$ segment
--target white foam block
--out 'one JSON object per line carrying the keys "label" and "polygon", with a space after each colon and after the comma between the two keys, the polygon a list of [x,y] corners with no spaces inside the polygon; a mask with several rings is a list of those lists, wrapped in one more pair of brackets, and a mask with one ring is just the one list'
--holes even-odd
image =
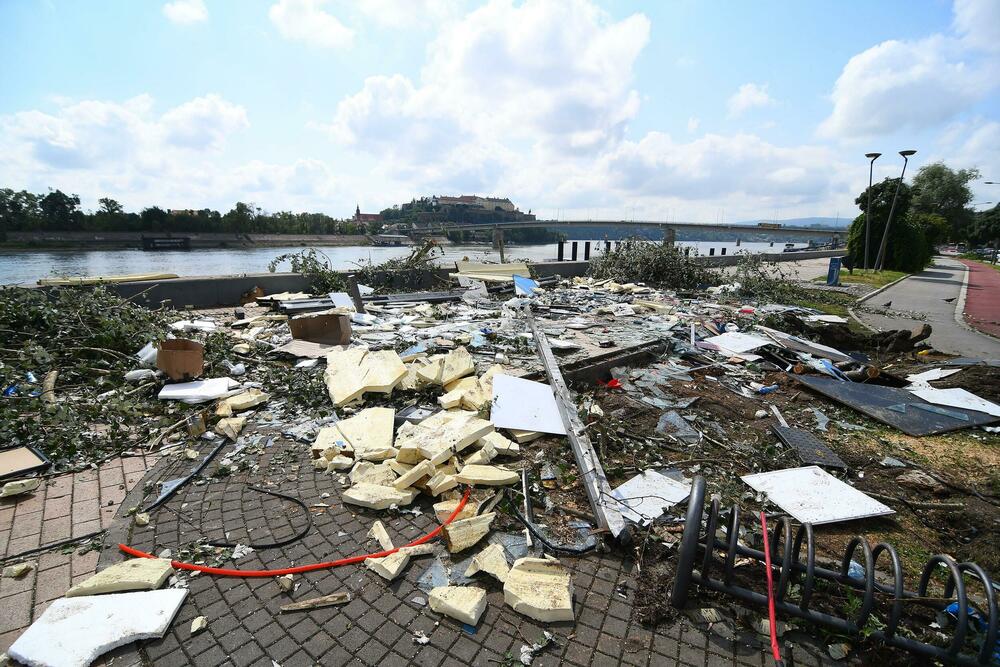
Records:
{"label": "white foam block", "polygon": [[31,667],[85,667],[110,650],[135,641],[162,637],[178,612],[187,594],[187,589],[167,589],[154,591],[57,599],[15,642],[7,652],[10,657]]}
{"label": "white foam block", "polygon": [[498,374],[493,377],[493,400],[490,419],[496,427],[563,435],[566,431],[561,418],[553,391],[549,385],[502,374]]}

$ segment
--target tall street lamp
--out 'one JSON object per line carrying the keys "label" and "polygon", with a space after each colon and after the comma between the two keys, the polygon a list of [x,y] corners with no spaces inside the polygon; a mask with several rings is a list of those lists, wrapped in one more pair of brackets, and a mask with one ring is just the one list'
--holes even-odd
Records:
{"label": "tall street lamp", "polygon": [[873,172],[873,167],[874,161],[882,154],[875,152],[865,154],[865,157],[870,159],[870,173],[867,204],[865,214],[865,235],[864,258],[864,269],[866,273],[869,268],[869,250],[870,228],[870,210],[872,194]]}
{"label": "tall street lamp", "polygon": [[886,248],[890,229],[898,199],[898,195],[902,184],[909,157],[915,154],[917,150],[904,150],[898,152],[904,159],[904,163],[894,196],[885,228],[876,262],[876,271],[881,271],[884,267]]}

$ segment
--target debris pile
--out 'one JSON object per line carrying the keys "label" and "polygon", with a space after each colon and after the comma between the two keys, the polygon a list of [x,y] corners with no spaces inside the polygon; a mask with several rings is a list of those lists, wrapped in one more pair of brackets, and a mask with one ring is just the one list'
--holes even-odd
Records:
{"label": "debris pile", "polygon": [[[927,348],[924,330],[876,338],[855,332],[837,317],[795,302],[792,290],[752,295],[763,283],[749,289],[673,254],[623,244],[622,259],[653,252],[658,262],[640,276],[620,258],[598,262],[591,278],[535,280],[520,265],[459,266],[460,288],[421,295],[354,293],[268,295],[238,307],[171,318],[158,312],[104,353],[71,358],[122,378],[112,391],[143,401],[146,419],[119,417],[121,429],[144,434],[142,445],[163,455],[158,484],[149,484],[143,502],[132,510],[132,536],[148,535],[167,509],[184,519],[184,497],[189,487],[221,483],[282,500],[294,531],[272,541],[247,527],[226,528],[224,540],[170,544],[165,559],[135,559],[113,566],[71,589],[62,603],[154,594],[168,579],[183,587],[184,569],[228,566],[256,551],[268,551],[268,563],[282,560],[282,550],[315,530],[312,517],[343,506],[368,532],[353,535],[352,557],[315,566],[359,565],[364,581],[383,586],[413,573],[431,611],[455,620],[473,633],[494,600],[533,622],[571,627],[577,617],[574,561],[602,549],[635,560],[636,615],[652,625],[673,615],[667,603],[686,519],[683,510],[697,476],[719,500],[814,525],[819,556],[835,559],[855,532],[903,542],[902,558],[918,563],[930,549],[981,562],[987,570],[997,565],[996,429],[1000,408],[990,383],[960,384],[979,371]],[[352,590],[312,597],[298,589],[300,571],[246,575],[274,576],[283,614],[351,603]],[[164,631],[184,599],[162,601],[164,628],[138,623],[113,638],[93,637],[94,649]],[[421,538],[390,529],[391,520],[407,513],[437,518],[437,528]],[[762,627],[760,610],[745,610],[731,622],[713,608],[712,627]],[[321,498],[277,492],[279,482],[319,478]],[[38,631],[54,632],[46,613],[22,638],[18,660],[36,653]],[[520,648],[524,665],[557,642],[549,631]],[[739,543],[756,549],[766,538],[753,521],[737,526]],[[40,383],[17,385],[39,411],[47,410]],[[25,475],[3,487],[2,496],[32,493]],[[735,564],[741,576],[758,582],[764,570],[750,561]],[[919,620],[904,624],[912,637],[934,639]],[[199,354],[178,364],[159,356],[167,351]],[[184,633],[201,633],[213,619],[199,616]],[[33,350],[20,346],[18,374]],[[422,631],[412,631],[416,644],[434,641]],[[110,615],[132,603],[108,602]],[[56,386],[56,406],[69,402]],[[292,326],[304,314],[310,326]]]}

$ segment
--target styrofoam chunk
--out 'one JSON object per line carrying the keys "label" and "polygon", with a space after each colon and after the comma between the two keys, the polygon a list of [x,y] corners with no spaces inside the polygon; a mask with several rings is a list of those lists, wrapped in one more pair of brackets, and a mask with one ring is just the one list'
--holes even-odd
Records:
{"label": "styrofoam chunk", "polygon": [[127,591],[158,589],[174,571],[170,560],[155,558],[136,558],[115,564],[97,573],[71,588],[65,593],[65,597],[73,597]]}
{"label": "styrofoam chunk", "polygon": [[393,505],[402,506],[409,505],[415,499],[419,492],[415,490],[400,491],[390,486],[382,486],[365,483],[356,484],[342,493],[342,500],[346,503],[352,504],[371,509],[382,510],[387,509]]}
{"label": "styrofoam chunk", "polygon": [[519,482],[520,476],[516,471],[508,470],[494,466],[473,464],[464,466],[456,476],[457,482],[473,485],[490,486],[514,484]]}
{"label": "styrofoam chunk", "polygon": [[478,622],[486,607],[485,590],[473,587],[457,586],[446,586],[433,588],[429,595],[430,606],[433,611],[444,614],[461,622],[475,626]]}
{"label": "styrofoam chunk", "polygon": [[545,558],[523,558],[516,561],[507,576],[504,586],[505,602],[518,612],[536,620],[544,622],[569,621],[574,620],[573,604],[573,587],[570,573],[558,561]]}
{"label": "styrofoam chunk", "polygon": [[57,599],[45,611],[13,644],[8,651],[10,657],[32,667],[85,667],[110,650],[140,640],[160,638],[165,634],[188,593],[187,589],[169,589],[154,591]]}
{"label": "styrofoam chunk", "polygon": [[477,554],[472,560],[465,573],[465,577],[470,577],[479,572],[485,572],[493,576],[502,583],[506,581],[510,568],[502,545],[498,544],[490,544]]}

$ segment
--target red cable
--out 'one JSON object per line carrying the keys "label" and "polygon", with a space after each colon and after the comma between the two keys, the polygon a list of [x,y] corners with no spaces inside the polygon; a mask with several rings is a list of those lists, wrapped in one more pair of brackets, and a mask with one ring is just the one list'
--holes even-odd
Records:
{"label": "red cable", "polygon": [[[271,577],[295,574],[359,563],[369,558],[379,558],[387,556],[398,551],[402,547],[398,547],[393,549],[375,553],[345,558],[337,560],[288,568],[265,570],[242,570],[210,567],[177,561],[171,561],[171,565],[176,569],[192,570],[221,576],[242,577]],[[441,531],[443,527],[451,523],[462,510],[468,501],[471,489],[467,489],[456,508],[443,524],[424,536],[405,545],[407,547],[420,545],[436,537]],[[123,552],[134,557],[151,558],[157,558],[153,555],[136,549],[120,543],[118,548]]]}
{"label": "red cable", "polygon": [[768,599],[769,627],[772,653],[776,665],[780,667],[783,663],[781,657],[779,644],[777,639],[776,616],[773,589],[773,580],[769,544],[769,538],[765,513],[761,511],[760,516],[763,533]]}

